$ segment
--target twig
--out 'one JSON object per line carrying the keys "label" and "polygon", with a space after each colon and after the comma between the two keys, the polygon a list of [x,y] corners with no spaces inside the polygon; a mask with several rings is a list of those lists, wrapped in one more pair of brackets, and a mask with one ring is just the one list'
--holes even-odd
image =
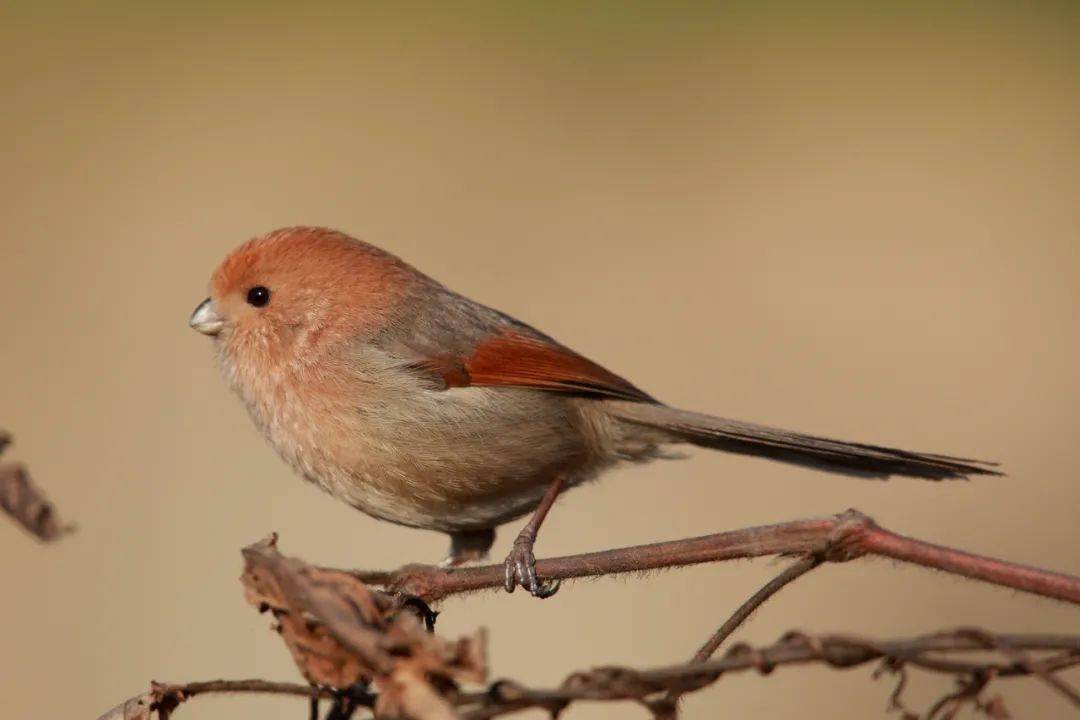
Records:
{"label": "twig", "polygon": [[150,718],[151,712],[164,712],[166,716],[181,703],[197,695],[218,693],[291,695],[312,698],[335,698],[337,693],[331,689],[293,683],[284,683],[255,679],[241,680],[218,680],[177,684],[153,682],[149,691],[125,701],[100,716],[97,720],[144,720]]}
{"label": "twig", "polygon": [[[964,680],[963,688],[970,691],[973,678],[1015,677],[1031,674],[1022,664],[991,662],[954,662],[948,671],[926,655],[941,653],[964,653],[985,649],[985,645],[969,635],[969,629],[920,637],[882,641],[842,635],[813,636],[792,632],[773,645],[757,648],[737,644],[721,659],[638,671],[626,668],[606,667],[569,675],[557,689],[532,689],[506,681],[495,684],[489,692],[464,698],[457,708],[465,720],[484,720],[531,707],[560,707],[578,700],[630,700],[645,701],[651,696],[665,692],[683,693],[699,690],[713,683],[724,674],[752,670],[768,673],[779,667],[819,662],[835,669],[846,669],[883,659],[899,664],[907,663],[958,676]],[[1080,636],[1024,635],[993,636],[1002,646],[1035,651],[1066,650],[1074,655],[1073,664],[1080,664]],[[943,705],[956,699],[958,693],[943,699]]]}
{"label": "twig", "polygon": [[[0,463],[0,507],[10,515],[21,526],[40,540],[48,542],[55,540],[71,531],[74,527],[61,523],[53,505],[45,498],[44,494],[31,480],[25,467],[16,463]],[[0,453],[11,441],[11,436],[0,430]]]}
{"label": "twig", "polygon": [[[802,556],[745,601],[697,651],[690,662],[701,663],[709,660],[723,642],[761,606],[783,588],[822,564],[825,559],[821,554]],[[680,693],[670,692],[652,709],[658,714],[674,717]]]}
{"label": "twig", "polygon": [[[709,562],[782,554],[820,554],[828,561],[846,561],[867,555],[886,557],[1046,597],[1080,605],[1080,578],[975,554],[900,535],[877,525],[872,519],[853,508],[830,518],[801,520],[725,532],[712,535],[541,560],[536,565],[538,575],[550,581],[684,566]],[[394,592],[417,596],[431,603],[456,594],[503,586],[504,572],[503,565],[450,569],[424,565],[409,565],[394,571],[355,571],[353,576],[368,584],[381,585]]]}
{"label": "twig", "polygon": [[1072,702],[1076,706],[1080,707],[1080,693],[1065,681],[1053,674],[1052,663],[1034,661],[1018,649],[1008,645],[1002,639],[977,629],[969,629],[964,631],[967,635],[977,641],[982,642],[987,649],[999,651],[1027,669],[1032,675],[1036,676],[1051,688],[1060,693]]}
{"label": "twig", "polygon": [[747,620],[754,611],[787,585],[814,569],[824,562],[822,555],[808,555],[799,559],[770,581],[740,606],[732,615],[699,649],[691,662],[703,662],[711,658],[722,643],[741,625]]}
{"label": "twig", "polygon": [[969,703],[978,704],[978,698],[992,678],[992,674],[988,672],[975,672],[969,677],[960,679],[957,690],[939,699],[926,714],[926,720],[934,720],[940,715],[945,720],[953,720],[964,704]]}

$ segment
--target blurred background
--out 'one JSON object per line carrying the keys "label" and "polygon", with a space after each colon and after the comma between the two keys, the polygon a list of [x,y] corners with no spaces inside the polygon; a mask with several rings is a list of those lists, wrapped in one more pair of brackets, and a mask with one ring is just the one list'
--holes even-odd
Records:
{"label": "blurred background", "polygon": [[[528,321],[673,404],[828,435],[1002,461],[1010,477],[946,484],[859,481],[746,458],[694,451],[688,461],[624,469],[569,495],[553,512],[538,543],[541,556],[600,549],[859,508],[902,533],[1077,573],[1080,304],[1080,13],[1074,3],[691,3],[631,2],[262,4],[6,3],[0,7],[0,308],[0,424],[17,436],[8,457],[24,461],[78,533],[45,547],[1,521],[0,708],[4,717],[91,718],[156,679],[299,678],[285,648],[241,596],[239,548],[276,530],[284,551],[324,565],[387,567],[442,557],[445,537],[375,522],[296,479],[258,435],[215,368],[209,341],[185,325],[216,263],[240,241],[285,224],[329,224],[392,250],[459,291]],[[445,602],[439,627],[449,636],[487,625],[496,675],[555,684],[571,669],[609,663],[649,666],[680,661],[783,564],[764,560],[575,584],[547,602],[493,593]],[[791,628],[898,636],[964,624],[1004,631],[1077,631],[1076,609],[878,560],[823,567],[768,604],[736,638],[766,644]],[[882,717],[893,683],[861,671],[802,670],[731,677],[686,700],[687,717]],[[184,718],[305,718],[300,700],[203,698],[178,711]],[[1065,717],[1071,708],[1033,680],[997,685],[1017,717]],[[915,673],[907,700],[924,710],[950,683]],[[637,707],[581,705],[569,718],[646,717]],[[516,527],[503,529],[494,554],[504,555]]]}

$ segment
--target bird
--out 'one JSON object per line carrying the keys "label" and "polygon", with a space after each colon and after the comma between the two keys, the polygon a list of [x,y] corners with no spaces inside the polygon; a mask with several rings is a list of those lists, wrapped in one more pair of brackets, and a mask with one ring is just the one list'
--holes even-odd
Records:
{"label": "bird", "polygon": [[504,588],[511,593],[519,585],[536,597],[550,597],[559,585],[536,576],[534,548],[541,525],[559,495],[620,465],[674,457],[671,447],[686,444],[860,477],[885,478],[895,475],[937,480],[1000,474],[995,463],[828,438],[739,421],[668,406],[628,381],[518,319],[456,293],[394,255],[340,231],[322,227],[298,226],[278,229],[245,242],[228,254],[212,274],[208,297],[190,314],[189,327],[212,337],[220,369],[273,449],[302,477],[375,519],[448,534],[451,548],[442,565],[452,567],[486,558],[500,525],[529,515],[504,562]]}

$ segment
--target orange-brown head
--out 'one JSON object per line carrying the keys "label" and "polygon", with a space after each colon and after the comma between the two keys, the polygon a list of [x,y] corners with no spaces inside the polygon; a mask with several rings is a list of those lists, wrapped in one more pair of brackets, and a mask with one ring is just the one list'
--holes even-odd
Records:
{"label": "orange-brown head", "polygon": [[214,338],[225,357],[271,367],[281,361],[300,360],[340,340],[378,331],[406,291],[422,276],[395,257],[338,231],[315,227],[283,228],[246,242],[228,255],[211,277],[210,296],[197,307],[189,321],[191,327]]}

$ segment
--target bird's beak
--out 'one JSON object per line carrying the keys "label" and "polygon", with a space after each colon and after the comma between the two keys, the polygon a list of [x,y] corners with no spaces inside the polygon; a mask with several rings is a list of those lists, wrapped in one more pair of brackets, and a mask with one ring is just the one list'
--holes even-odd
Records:
{"label": "bird's beak", "polygon": [[210,336],[217,335],[221,330],[224,324],[222,317],[215,312],[211,299],[207,298],[196,307],[189,320],[189,326],[197,331]]}

